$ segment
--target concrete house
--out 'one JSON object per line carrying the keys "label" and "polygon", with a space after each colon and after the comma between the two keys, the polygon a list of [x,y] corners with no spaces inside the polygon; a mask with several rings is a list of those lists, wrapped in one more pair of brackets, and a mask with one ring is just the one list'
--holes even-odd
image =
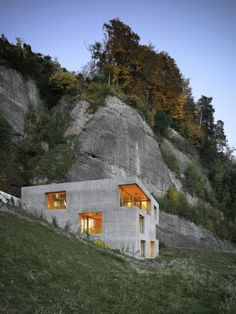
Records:
{"label": "concrete house", "polygon": [[157,231],[159,224],[159,205],[138,178],[116,178],[112,179],[107,179],[64,183],[44,185],[37,186],[23,187],[21,192],[22,196],[22,204],[26,209],[33,210],[42,215],[50,222],[56,219],[58,225],[62,228],[69,227],[71,232],[75,233],[90,234],[92,238],[99,239],[110,245],[111,248],[118,249],[127,254],[140,258],[153,258],[158,256],[159,248],[159,242],[157,238]]}

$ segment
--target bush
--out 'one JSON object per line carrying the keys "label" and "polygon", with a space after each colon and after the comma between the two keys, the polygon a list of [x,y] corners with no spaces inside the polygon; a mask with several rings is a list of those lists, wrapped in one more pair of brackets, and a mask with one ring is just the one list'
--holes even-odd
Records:
{"label": "bush", "polygon": [[176,155],[174,155],[170,153],[164,152],[162,150],[162,154],[163,158],[169,169],[176,173],[178,175],[180,175],[180,168],[177,160],[175,156]]}
{"label": "bush", "polygon": [[59,67],[58,67],[53,74],[49,77],[49,81],[52,88],[58,93],[72,95],[76,94],[78,91],[79,86],[79,82],[77,78],[70,72],[64,70]]}
{"label": "bush", "polygon": [[99,83],[91,82],[87,87],[85,96],[88,100],[90,105],[89,106],[87,110],[87,112],[91,114],[97,111],[99,107],[104,106],[104,102],[106,95],[107,97],[110,92],[110,90],[109,86]]}
{"label": "bush", "polygon": [[204,199],[206,194],[205,192],[206,188],[205,182],[202,175],[199,172],[198,167],[197,169],[194,165],[190,165],[186,170],[185,173],[184,186],[185,188],[191,195],[196,196],[202,199]]}
{"label": "bush", "polygon": [[50,181],[58,182],[62,182],[65,178],[68,171],[72,163],[75,153],[74,149],[72,148],[70,143],[63,144],[59,144],[54,147],[48,151],[36,156],[30,160],[29,165],[31,179],[31,184],[33,179],[37,177],[46,178]]}
{"label": "bush", "polygon": [[104,249],[110,249],[110,246],[100,239],[96,240],[93,241],[96,247]]}
{"label": "bush", "polygon": [[170,113],[163,111],[159,111],[156,113],[155,120],[155,124],[154,129],[155,133],[159,134],[164,135],[170,126],[172,126],[173,122],[172,118],[170,114]]}
{"label": "bush", "polygon": [[199,156],[196,150],[191,144],[190,142],[184,139],[181,139],[174,136],[167,136],[172,143],[182,152],[186,154],[191,156],[192,157],[196,160],[199,161]]}
{"label": "bush", "polygon": [[[24,169],[23,173],[26,184],[32,183],[34,178],[46,178],[50,181],[54,181],[59,182],[64,180],[70,166],[77,151],[74,147],[74,137],[65,137],[64,135],[69,125],[70,119],[70,105],[67,106],[59,105],[49,110],[47,108],[35,109],[31,107],[27,115],[25,131],[27,135],[21,143],[19,149],[19,156]],[[41,143],[46,143],[48,149],[44,150]]]}
{"label": "bush", "polygon": [[228,226],[223,226],[227,222],[222,222],[221,217],[220,211],[216,208],[199,201],[197,205],[193,206],[189,204],[186,198],[183,194],[179,192],[173,187],[171,187],[165,196],[157,199],[160,206],[160,210],[164,211],[171,214],[175,214],[181,216],[186,219],[191,221],[198,225],[201,225],[212,232],[219,236],[219,237],[229,239],[231,234],[226,230],[228,230]]}
{"label": "bush", "polygon": [[173,186],[168,190],[166,195],[164,197],[160,198],[158,198],[158,201],[160,205],[160,209],[165,211],[169,213],[182,215],[186,217],[187,215],[188,214],[183,215],[182,213],[187,207],[188,209],[188,203],[184,195],[177,191],[175,187]]}

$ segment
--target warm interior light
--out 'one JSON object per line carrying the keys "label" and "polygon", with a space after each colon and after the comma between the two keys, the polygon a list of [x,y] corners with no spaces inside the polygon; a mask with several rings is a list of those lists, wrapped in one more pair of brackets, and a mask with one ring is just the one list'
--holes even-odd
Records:
{"label": "warm interior light", "polygon": [[65,209],[66,207],[66,192],[54,192],[50,193],[47,193],[47,207],[49,210],[58,209]]}
{"label": "warm interior light", "polygon": [[81,233],[83,233],[85,232],[89,234],[98,234],[102,233],[102,213],[100,212],[90,212],[86,213],[81,213],[80,216],[80,227]]}
{"label": "warm interior light", "polygon": [[150,208],[151,204],[150,200],[147,196],[137,184],[129,184],[125,185],[120,185],[120,206],[123,207],[130,207],[135,206],[139,208],[146,213],[150,214]]}

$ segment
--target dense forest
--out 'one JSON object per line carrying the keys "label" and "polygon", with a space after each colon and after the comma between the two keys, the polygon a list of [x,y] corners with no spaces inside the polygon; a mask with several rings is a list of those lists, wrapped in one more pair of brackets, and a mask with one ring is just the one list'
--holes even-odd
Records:
{"label": "dense forest", "polygon": [[[157,141],[161,142],[163,137],[167,137],[169,127],[173,128],[189,142],[188,152],[197,155],[212,187],[211,193],[203,188],[202,179],[194,167],[188,168],[183,181],[183,185],[191,195],[198,197],[211,206],[207,218],[212,221],[213,227],[207,226],[221,236],[236,241],[236,164],[232,156],[233,150],[228,146],[225,134],[223,120],[215,121],[214,114],[213,97],[203,96],[195,102],[192,94],[189,80],[183,77],[174,59],[163,51],[159,52],[153,45],[141,45],[139,36],[127,25],[115,18],[104,25],[104,39],[100,42],[96,42],[90,45],[91,59],[80,73],[72,73],[61,67],[59,63],[48,56],[33,52],[30,45],[17,38],[16,44],[11,44],[3,34],[0,39],[0,65],[6,65],[21,72],[24,77],[31,78],[36,82],[45,105],[45,110],[43,114],[37,115],[33,112],[29,112],[26,123],[26,129],[31,135],[16,143],[11,141],[14,134],[4,117],[0,115],[0,188],[16,195],[21,185],[28,184],[32,169],[31,167],[36,161],[41,152],[37,143],[39,139],[48,142],[51,148],[55,150],[61,145],[66,145],[63,135],[66,127],[58,129],[50,117],[52,111],[55,117],[57,104],[63,95],[73,98],[87,99],[91,103],[90,112],[96,111],[103,103],[104,98],[109,94],[117,95],[130,106],[136,108],[154,131]],[[177,192],[172,190],[162,202],[163,206],[167,206],[169,211],[176,212],[176,208],[181,210],[185,201]],[[190,218],[186,212],[181,212],[183,216],[193,219],[190,214]],[[68,153],[68,160],[73,159],[73,154]],[[202,220],[195,219],[195,221],[203,224],[204,214]],[[217,210],[217,215],[213,216],[213,209]],[[34,126],[32,131],[32,122]]]}

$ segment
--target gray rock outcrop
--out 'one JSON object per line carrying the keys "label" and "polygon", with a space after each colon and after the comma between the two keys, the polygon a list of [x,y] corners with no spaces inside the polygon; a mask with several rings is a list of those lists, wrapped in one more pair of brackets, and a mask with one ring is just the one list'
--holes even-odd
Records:
{"label": "gray rock outcrop", "polygon": [[68,180],[72,181],[109,178],[117,176],[137,176],[142,180],[149,190],[159,196],[164,194],[172,184],[169,171],[162,158],[161,152],[158,144],[151,129],[136,110],[125,104],[118,98],[110,96],[106,98],[105,106],[101,107],[91,116],[86,113],[87,103],[83,101],[76,105],[72,113],[73,123],[66,133],[79,136],[79,147],[80,153],[77,157],[68,174]]}
{"label": "gray rock outcrop", "polygon": [[173,155],[176,159],[181,172],[184,173],[184,172],[187,168],[189,166],[192,164],[193,164],[193,160],[192,160],[185,154],[178,149],[168,140],[164,138],[162,143],[161,148],[163,152],[164,153],[168,155],[169,154]]}
{"label": "gray rock outcrop", "polygon": [[29,105],[38,106],[41,102],[39,95],[39,92],[35,84],[32,80],[27,80],[17,71],[9,68],[5,66],[0,66],[0,113],[5,117],[8,122],[12,127],[16,134],[23,135],[24,129],[25,120],[25,116],[28,110]]}
{"label": "gray rock outcrop", "polygon": [[217,238],[209,231],[201,226],[197,226],[197,225],[187,220],[176,215],[169,214],[160,211],[160,226],[158,229],[158,238],[160,242],[167,246],[172,247],[202,248],[217,251],[236,252],[236,247],[231,242]]}

